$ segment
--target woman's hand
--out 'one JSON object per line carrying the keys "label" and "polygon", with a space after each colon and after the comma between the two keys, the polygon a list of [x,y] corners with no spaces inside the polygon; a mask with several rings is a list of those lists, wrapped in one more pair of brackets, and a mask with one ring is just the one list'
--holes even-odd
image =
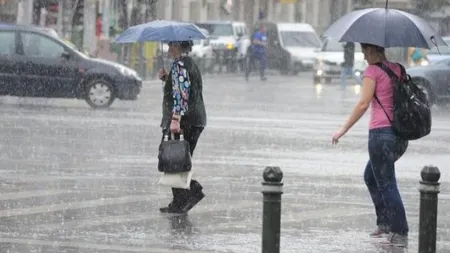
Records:
{"label": "woman's hand", "polygon": [[158,72],[158,78],[163,81],[166,81],[168,74],[166,70],[164,69],[160,69]]}
{"label": "woman's hand", "polygon": [[344,129],[346,128],[342,128],[340,129],[333,134],[332,139],[332,144],[336,145],[341,137],[345,135],[346,134],[348,130]]}
{"label": "woman's hand", "polygon": [[372,78],[364,77],[363,80],[363,85],[360,99],[355,106],[349,118],[345,124],[338,131],[333,134],[332,141],[333,144],[337,144],[340,138],[347,133],[350,128],[362,117],[369,107],[375,92],[375,82]]}
{"label": "woman's hand", "polygon": [[175,119],[172,119],[170,126],[170,129],[171,133],[180,133],[181,131],[180,125],[180,121]]}

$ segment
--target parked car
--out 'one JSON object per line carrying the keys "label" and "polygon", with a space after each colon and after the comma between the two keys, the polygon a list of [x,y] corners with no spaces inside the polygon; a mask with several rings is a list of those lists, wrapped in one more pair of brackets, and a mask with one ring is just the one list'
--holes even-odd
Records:
{"label": "parked car", "polygon": [[[315,83],[320,83],[324,80],[329,83],[334,78],[340,78],[342,66],[341,65],[344,61],[344,49],[343,47],[345,43],[342,43],[332,39],[327,38],[322,42],[322,47],[316,58],[316,61],[314,69],[314,74],[313,78]],[[363,72],[368,65],[364,58],[361,48],[360,43],[355,43],[355,50],[354,73],[357,76],[361,76]]]}
{"label": "parked car", "polygon": [[[440,47],[435,47],[427,51],[427,57],[430,64],[432,64],[441,61],[441,60],[450,59],[450,47],[445,46],[438,46]],[[443,37],[443,40],[450,46],[450,36],[446,36],[448,37]]]}
{"label": "parked car", "polygon": [[450,87],[449,83],[450,77],[450,59],[446,59],[426,66],[421,66],[409,68],[406,69],[407,73],[411,76],[412,80],[421,87],[431,103],[450,102]]}
{"label": "parked car", "polygon": [[243,60],[247,54],[247,47],[251,44],[249,32],[245,23],[244,22],[228,21],[207,21],[203,22],[197,22],[196,25],[208,31],[209,35],[210,43],[216,57],[216,64],[225,63],[222,58],[236,57],[238,61],[238,65],[234,64],[230,60],[228,63],[229,67],[234,70],[239,66],[243,67]]}
{"label": "parked car", "polygon": [[80,52],[72,45],[43,31],[40,27],[8,24],[0,24],[0,95],[6,95],[24,97],[71,98],[85,99],[92,108],[100,108],[109,107],[116,98],[123,100],[133,100],[137,99],[142,87],[142,80],[134,70],[116,63],[90,57]]}
{"label": "parked car", "polygon": [[296,74],[301,71],[313,70],[314,65],[317,54],[321,47],[321,42],[315,30],[310,24],[304,23],[285,23],[263,22],[262,23],[267,31],[268,38],[267,49],[269,68],[278,69],[283,74]]}

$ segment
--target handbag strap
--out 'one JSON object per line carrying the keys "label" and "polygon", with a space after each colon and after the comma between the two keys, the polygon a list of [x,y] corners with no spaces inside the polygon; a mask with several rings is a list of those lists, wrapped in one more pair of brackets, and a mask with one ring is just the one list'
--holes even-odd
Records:
{"label": "handbag strap", "polygon": [[[165,140],[167,136],[167,140],[169,140],[169,136],[171,137],[170,140],[175,140],[175,133],[172,133],[170,130],[170,128],[165,129],[164,138]],[[182,141],[184,140],[184,133],[182,129],[181,129],[179,137],[179,140]]]}

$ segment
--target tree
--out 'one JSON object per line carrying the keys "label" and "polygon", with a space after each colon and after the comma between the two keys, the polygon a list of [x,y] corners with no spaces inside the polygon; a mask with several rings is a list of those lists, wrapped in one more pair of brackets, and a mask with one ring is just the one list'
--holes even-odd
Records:
{"label": "tree", "polygon": [[431,0],[433,1],[427,0],[415,0],[416,12],[416,14],[420,14],[425,15],[435,11],[437,11],[443,8],[443,7],[450,6],[450,0]]}
{"label": "tree", "polygon": [[156,19],[156,2],[157,4],[158,0],[147,0],[146,3],[146,10],[145,17],[146,21],[152,20]]}
{"label": "tree", "polygon": [[119,2],[121,11],[119,21],[119,25],[121,29],[121,30],[125,30],[128,26],[128,13],[127,4],[127,0],[120,0]]}

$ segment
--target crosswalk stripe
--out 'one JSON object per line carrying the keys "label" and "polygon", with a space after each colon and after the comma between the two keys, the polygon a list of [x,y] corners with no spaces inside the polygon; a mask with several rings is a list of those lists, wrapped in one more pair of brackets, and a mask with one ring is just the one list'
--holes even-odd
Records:
{"label": "crosswalk stripe", "polygon": [[[116,216],[108,216],[91,219],[80,219],[73,221],[64,222],[63,224],[59,223],[53,224],[42,224],[32,228],[38,231],[42,231],[60,229],[78,229],[97,226],[108,224],[110,225],[134,222],[149,221],[162,218],[167,215],[156,213],[160,207],[154,206],[152,211],[141,213],[133,213]],[[196,208],[189,214],[192,216],[196,216],[208,213],[230,210],[230,203],[211,204],[207,203],[203,203],[195,207]],[[246,209],[260,206],[261,202],[245,200],[241,201],[237,201],[233,203],[233,209]],[[158,196],[159,199],[165,196]]]}
{"label": "crosswalk stripe", "polygon": [[63,247],[77,248],[82,249],[98,250],[107,251],[105,250],[114,251],[134,252],[157,253],[213,253],[213,251],[185,250],[166,248],[157,248],[151,245],[143,245],[139,247],[129,245],[107,244],[100,244],[72,241],[55,241],[41,240],[21,238],[8,238],[9,234],[5,234],[7,235],[0,238],[0,243],[8,243],[28,245],[37,246],[46,246],[54,248]]}

